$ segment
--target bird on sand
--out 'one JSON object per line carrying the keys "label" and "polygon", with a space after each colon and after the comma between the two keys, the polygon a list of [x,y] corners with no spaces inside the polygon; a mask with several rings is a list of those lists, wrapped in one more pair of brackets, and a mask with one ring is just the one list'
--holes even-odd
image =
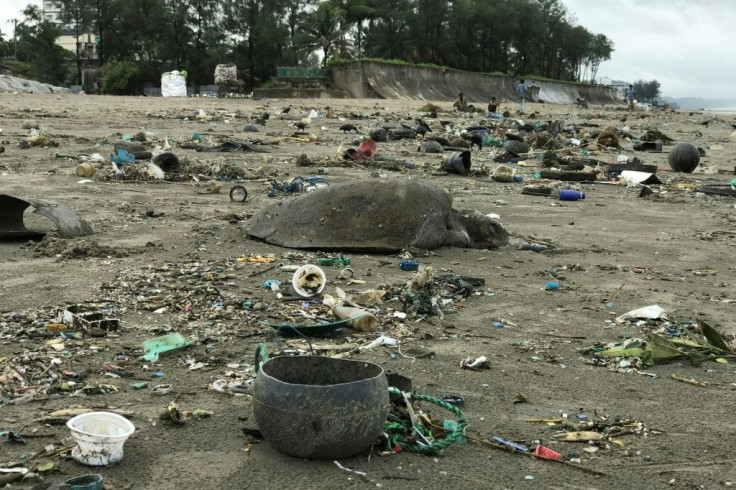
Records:
{"label": "bird on sand", "polygon": [[359,132],[358,128],[354,125],[350,124],[344,124],[340,126],[339,130],[344,131],[342,132],[347,133],[351,131],[355,131],[355,134]]}
{"label": "bird on sand", "polygon": [[427,130],[422,132],[424,133],[428,132],[432,132],[432,131],[428,124],[421,119],[422,118],[417,118],[416,121],[418,125],[426,129]]}
{"label": "bird on sand", "polygon": [[288,115],[291,109],[291,105],[289,105],[289,106],[281,111],[281,114],[284,115]]}
{"label": "bird on sand", "polygon": [[471,150],[474,145],[478,147],[478,150],[481,150],[483,146],[483,139],[481,135],[477,133],[473,132],[474,133],[463,133],[462,136],[464,139],[470,142],[470,146]]}
{"label": "bird on sand", "polygon": [[425,126],[421,125],[419,125],[414,128],[413,128],[416,133],[423,136],[426,135],[427,132],[431,131],[431,129],[429,129]]}

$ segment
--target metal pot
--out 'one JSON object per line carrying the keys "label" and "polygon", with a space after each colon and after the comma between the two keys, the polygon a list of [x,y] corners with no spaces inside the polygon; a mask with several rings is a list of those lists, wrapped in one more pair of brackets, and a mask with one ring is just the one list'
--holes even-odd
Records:
{"label": "metal pot", "polygon": [[331,459],[347,457],[368,448],[380,436],[389,408],[388,384],[383,368],[373,363],[316,356],[274,357],[263,364],[255,380],[253,394],[253,409],[257,424],[265,439],[277,450],[296,457],[319,459]]}

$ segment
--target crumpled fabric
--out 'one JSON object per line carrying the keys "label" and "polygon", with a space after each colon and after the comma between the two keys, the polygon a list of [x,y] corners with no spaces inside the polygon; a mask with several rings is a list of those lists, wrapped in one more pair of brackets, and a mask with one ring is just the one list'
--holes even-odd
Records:
{"label": "crumpled fabric", "polygon": [[372,160],[375,155],[376,151],[376,142],[369,140],[363,142],[358,149],[350,148],[345,151],[342,157],[347,160]]}

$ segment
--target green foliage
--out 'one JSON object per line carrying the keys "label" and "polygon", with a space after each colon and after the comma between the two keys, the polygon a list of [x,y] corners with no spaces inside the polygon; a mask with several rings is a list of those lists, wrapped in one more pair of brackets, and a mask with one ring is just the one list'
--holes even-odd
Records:
{"label": "green foliage", "polygon": [[32,77],[32,68],[30,64],[26,62],[10,60],[3,60],[3,63],[12,67],[16,69],[19,77],[28,79]]}
{"label": "green foliage", "polygon": [[355,61],[380,63],[397,65],[416,66],[438,69],[448,69],[449,67],[439,65],[432,63],[414,63],[400,59],[389,59],[365,57],[362,57],[358,59],[333,58],[328,61],[327,66],[332,66],[355,62]]}
{"label": "green foliage", "polygon": [[660,83],[656,80],[647,81],[641,80],[636,80],[633,84],[637,99],[643,101],[655,103],[661,94],[660,89]]}
{"label": "green foliage", "polygon": [[339,58],[333,58],[329,60],[328,60],[326,64],[326,66],[335,66],[354,62],[355,60]]}
{"label": "green foliage", "polygon": [[591,85],[587,82],[583,82],[566,80],[559,80],[551,78],[541,76],[537,75],[525,75],[517,78],[522,78],[529,81],[536,81],[553,82],[569,84],[571,85],[586,86]]}
{"label": "green foliage", "polygon": [[[235,62],[242,79],[254,85],[275,76],[277,66],[306,67],[336,65],[353,59],[436,68],[464,70],[518,77],[523,74],[573,82],[594,80],[601,63],[610,58],[614,44],[604,35],[591,32],[579,25],[561,0],[409,0],[389,2],[369,0],[60,0],[63,18],[82,32],[91,33],[98,39],[97,50],[100,65],[116,60],[126,60],[137,64],[141,80],[157,84],[161,73],[173,69],[186,69],[193,86],[213,83],[214,66],[219,63]],[[70,55],[53,48],[53,26],[45,26],[39,9],[31,9],[19,31],[24,36],[19,42],[19,58],[33,67],[34,75],[47,81],[62,80]],[[8,42],[0,43],[0,51],[8,52]]]}
{"label": "green foliage", "polygon": [[18,59],[28,64],[28,77],[43,82],[58,85],[63,84],[67,71],[67,62],[71,57],[67,51],[56,44],[56,39],[60,33],[59,29],[52,23],[44,20],[40,8],[36,6],[30,5],[23,11],[25,18],[18,26],[17,38],[18,44]]}
{"label": "green foliage", "polygon": [[429,68],[443,69],[448,68],[448,67],[440,65],[433,63],[418,63],[417,66]]}
{"label": "green foliage", "polygon": [[134,62],[128,61],[113,61],[107,63],[103,68],[103,78],[101,90],[103,94],[118,95],[126,95],[133,94],[140,90],[140,81],[138,68]]}
{"label": "green foliage", "polygon": [[323,66],[327,66],[330,59],[351,57],[349,42],[347,36],[348,31],[351,26],[345,16],[345,12],[339,4],[328,0],[322,0],[314,11],[308,12],[299,27],[301,31],[306,37],[304,43],[312,49],[321,49],[323,57]]}

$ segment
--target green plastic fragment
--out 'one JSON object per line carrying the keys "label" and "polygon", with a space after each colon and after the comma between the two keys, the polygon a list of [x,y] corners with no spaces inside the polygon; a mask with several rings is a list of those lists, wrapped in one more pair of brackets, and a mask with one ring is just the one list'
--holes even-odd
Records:
{"label": "green plastic fragment", "polygon": [[158,360],[159,354],[191,346],[195,342],[187,341],[180,333],[173,333],[167,335],[147,340],[143,342],[144,355],[143,358],[148,361],[154,362]]}

